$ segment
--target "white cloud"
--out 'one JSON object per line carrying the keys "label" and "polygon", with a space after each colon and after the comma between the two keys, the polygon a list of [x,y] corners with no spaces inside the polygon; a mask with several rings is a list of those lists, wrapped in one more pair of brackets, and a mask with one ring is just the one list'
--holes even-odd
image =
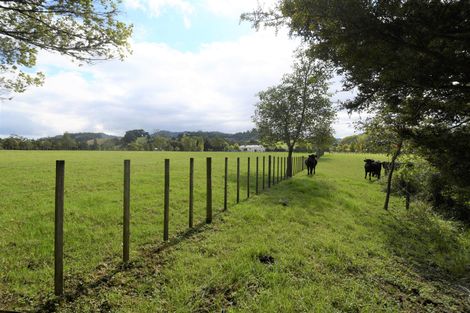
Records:
{"label": "white cloud", "polygon": [[[55,135],[65,132],[98,131],[121,135],[127,130],[141,128],[151,131],[156,129],[179,130],[215,130],[229,132],[244,131],[254,127],[251,119],[256,101],[256,93],[270,86],[278,83],[283,74],[289,71],[292,63],[292,52],[299,45],[285,34],[274,35],[271,30],[248,34],[234,41],[215,42],[203,45],[197,52],[182,52],[163,44],[147,42],[132,43],[134,54],[123,62],[117,61],[104,62],[93,66],[78,66],[61,56],[45,53],[40,53],[38,69],[47,73],[45,85],[38,88],[32,88],[8,102],[0,103],[0,135],[16,134],[33,137]],[[334,126],[337,137],[344,137],[353,133],[352,122],[358,119],[358,115],[349,116],[346,112],[340,112]],[[343,100],[352,94],[336,93],[333,100]],[[336,80],[330,91],[335,92],[341,88]]]}
{"label": "white cloud", "polygon": [[131,9],[136,9],[141,10],[145,12],[154,17],[158,17],[167,9],[173,9],[180,13],[183,17],[183,21],[186,28],[190,28],[191,24],[190,16],[194,13],[194,7],[189,1],[185,0],[125,0],[124,2],[125,6]]}
{"label": "white cloud", "polygon": [[253,33],[233,41],[219,42],[203,45],[198,52],[181,52],[164,44],[150,43],[133,43],[134,54],[123,62],[117,61],[106,62],[91,66],[78,67],[59,55],[41,54],[39,68],[47,73],[45,86],[33,88],[3,106],[0,116],[0,124],[6,125],[1,116],[28,117],[27,125],[9,123],[7,128],[0,125],[0,134],[5,135],[12,133],[29,136],[53,135],[67,131],[104,131],[120,135],[127,129],[143,128],[149,131],[156,129],[181,130],[215,130],[231,132],[248,130],[252,127],[251,117],[256,99],[255,94],[269,86],[277,83],[284,73],[290,70],[292,52],[298,44],[284,35],[275,36],[271,31]]}

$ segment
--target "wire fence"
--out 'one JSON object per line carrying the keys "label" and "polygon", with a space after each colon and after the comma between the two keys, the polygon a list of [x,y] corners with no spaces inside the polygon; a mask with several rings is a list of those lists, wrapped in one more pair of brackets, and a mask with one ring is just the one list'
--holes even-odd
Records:
{"label": "wire fence", "polygon": [[[290,177],[304,170],[304,157],[296,156],[292,158],[290,168],[288,157],[265,155],[261,157],[233,158],[224,157],[222,167],[218,166],[214,172],[213,157],[206,157],[205,174],[205,224],[213,223],[214,207],[214,182],[223,184],[222,211],[228,210],[234,205],[254,195],[258,195]],[[4,192],[8,186],[0,186],[0,193],[5,197],[9,197],[13,199],[27,196],[31,198],[47,195],[50,199],[54,199],[55,212],[54,219],[54,294],[61,297],[64,293],[64,213],[68,210],[64,205],[66,199],[77,191],[86,188],[88,182],[84,181],[76,182],[72,185],[65,187],[66,175],[64,160],[57,160],[55,171],[55,186],[51,184],[47,186],[39,183],[35,186],[29,186],[31,190],[25,191]],[[200,179],[195,182],[195,172],[203,170],[195,165],[194,158],[190,158],[187,176],[187,190],[172,190],[170,186],[171,172],[171,159],[165,159],[163,165],[163,185],[157,189],[163,193],[163,241],[167,242],[171,236],[171,197],[173,193],[187,193],[187,200],[178,204],[187,206],[187,229],[192,229],[195,224],[194,218],[195,202],[197,196],[202,197],[201,190],[195,194],[195,187],[202,187]],[[113,191],[116,197],[121,193],[122,209],[122,262],[127,265],[130,261],[132,202],[136,197],[152,197],[156,195],[143,195],[138,188],[133,188],[132,172],[135,168],[146,164],[138,161],[131,168],[131,160],[126,159],[123,164],[122,177],[122,192]],[[118,187],[116,182],[110,183],[104,182],[98,187],[98,191]],[[229,165],[236,166],[236,174],[229,175]],[[40,171],[54,174],[54,169]],[[233,202],[228,198],[232,192]],[[38,169],[33,166],[28,169]],[[290,174],[287,169],[293,170]],[[242,193],[243,188],[247,193]],[[96,186],[92,189],[96,192]]]}

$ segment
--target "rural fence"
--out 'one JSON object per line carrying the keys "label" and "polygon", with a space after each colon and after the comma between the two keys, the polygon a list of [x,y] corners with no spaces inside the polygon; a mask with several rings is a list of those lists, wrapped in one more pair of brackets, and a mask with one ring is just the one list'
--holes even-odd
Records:
{"label": "rural fence", "polygon": [[[54,241],[54,292],[56,296],[62,296],[64,292],[64,224],[65,160],[56,160],[56,167]],[[251,196],[250,179],[254,176],[255,182],[255,195],[288,178],[287,167],[287,157],[269,156],[255,158],[254,175],[251,170],[251,162],[250,157],[247,158],[246,179],[246,200]],[[130,262],[130,229],[131,207],[131,160],[124,160],[123,199],[122,263],[126,264]],[[165,242],[169,240],[170,192],[170,159],[165,159],[164,166],[164,203],[163,226],[163,238]],[[212,201],[212,157],[206,157],[206,217],[205,222],[208,224],[212,223],[213,212]],[[189,187],[188,228],[194,228],[194,158],[189,158]],[[224,158],[224,188],[223,211],[228,210],[228,171],[229,157]],[[304,170],[304,157],[297,156],[292,158],[292,176]],[[240,170],[240,157],[236,158],[236,203],[240,203]]]}

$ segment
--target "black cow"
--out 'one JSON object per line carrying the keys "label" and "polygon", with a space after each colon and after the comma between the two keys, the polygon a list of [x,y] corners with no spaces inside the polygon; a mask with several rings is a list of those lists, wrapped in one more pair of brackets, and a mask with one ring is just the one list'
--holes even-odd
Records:
{"label": "black cow", "polygon": [[315,168],[318,162],[317,161],[317,156],[314,154],[312,154],[308,156],[309,157],[305,160],[305,164],[306,166],[308,171],[308,175],[313,174],[315,174]]}
{"label": "black cow", "polygon": [[365,172],[365,178],[367,178],[367,174],[369,174],[369,180],[371,180],[371,175],[372,177],[376,176],[379,180],[380,179],[381,173],[382,163],[378,161],[375,161],[371,159],[366,159],[364,160],[365,164],[364,166]]}

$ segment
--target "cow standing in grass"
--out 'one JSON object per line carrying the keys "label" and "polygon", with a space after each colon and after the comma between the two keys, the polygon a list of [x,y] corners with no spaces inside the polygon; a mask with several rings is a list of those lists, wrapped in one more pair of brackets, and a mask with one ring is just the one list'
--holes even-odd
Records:
{"label": "cow standing in grass", "polygon": [[307,159],[305,160],[306,168],[307,166],[308,175],[313,174],[315,174],[315,168],[317,164],[317,156],[314,154],[310,155],[309,155]]}
{"label": "cow standing in grass", "polygon": [[367,174],[369,174],[369,180],[371,180],[371,175],[372,177],[376,176],[379,180],[380,179],[381,173],[382,163],[378,161],[375,161],[371,159],[366,159],[364,160],[365,164],[364,166],[365,172],[365,178],[367,178]]}

